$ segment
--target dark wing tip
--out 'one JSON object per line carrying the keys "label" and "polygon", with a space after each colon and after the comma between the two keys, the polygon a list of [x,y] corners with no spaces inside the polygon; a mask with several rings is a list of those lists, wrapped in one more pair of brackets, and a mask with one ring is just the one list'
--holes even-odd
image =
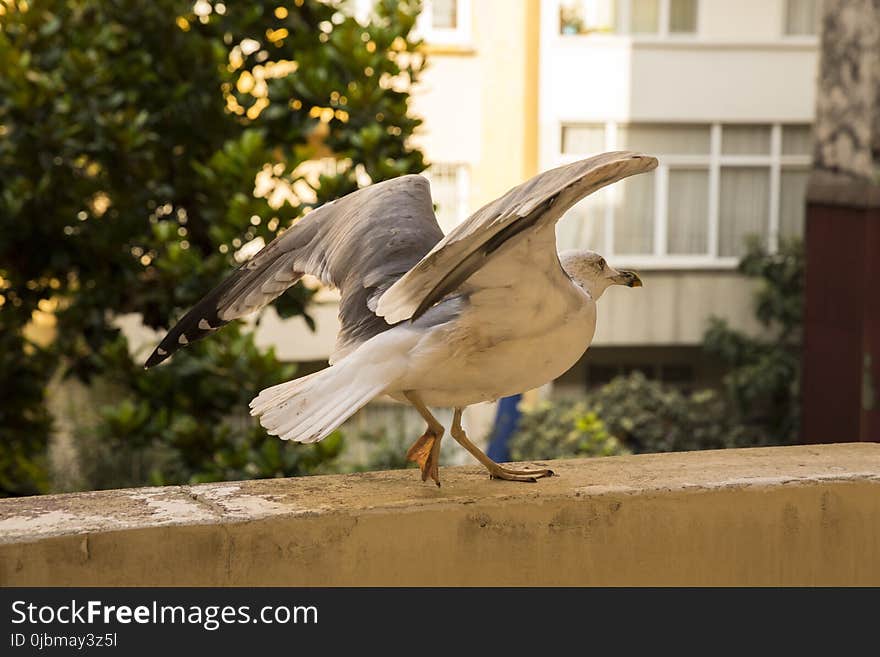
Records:
{"label": "dark wing tip", "polygon": [[178,336],[184,332],[180,330],[180,323],[165,336],[149,357],[144,364],[144,369],[148,369],[163,362],[167,359],[179,348],[177,344]]}
{"label": "dark wing tip", "polygon": [[157,347],[145,362],[144,365],[144,369],[148,369],[155,366],[159,364],[165,360],[170,356],[170,353],[160,353],[160,351],[165,351],[161,347]]}
{"label": "dark wing tip", "polygon": [[[145,362],[144,368],[148,369],[164,361],[181,348],[212,333],[228,323],[226,320],[221,320],[212,304],[203,303],[197,305],[191,310],[170,330]],[[210,320],[206,319],[205,315],[209,316]]]}

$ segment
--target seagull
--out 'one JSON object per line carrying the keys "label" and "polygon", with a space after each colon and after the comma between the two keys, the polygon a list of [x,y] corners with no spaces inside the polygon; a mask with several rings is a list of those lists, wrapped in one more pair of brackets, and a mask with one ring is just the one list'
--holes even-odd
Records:
{"label": "seagull", "polygon": [[450,434],[497,479],[530,482],[554,474],[548,469],[513,469],[494,462],[469,439],[460,422],[465,407],[534,389],[565,373],[587,350],[595,333],[598,299],[610,285],[642,286],[636,272],[613,268],[600,254],[584,250],[556,251],[555,224],[576,202],[608,184],[657,167],[655,157],[631,152],[609,152],[553,169],[533,177],[483,207],[444,236],[435,217],[428,179],[410,174],[368,186],[314,209],[232,273],[185,314],[165,336],[145,363],[147,369],[163,361],[178,349],[270,303],[307,273],[340,290],[340,330],[327,369],[262,390],[249,406],[269,434],[300,443],[319,442],[372,399],[385,395],[416,407],[428,427],[407,452],[407,458],[418,464],[424,482],[429,477],[439,486],[439,452],[444,429],[428,407],[453,407],[454,413]]}

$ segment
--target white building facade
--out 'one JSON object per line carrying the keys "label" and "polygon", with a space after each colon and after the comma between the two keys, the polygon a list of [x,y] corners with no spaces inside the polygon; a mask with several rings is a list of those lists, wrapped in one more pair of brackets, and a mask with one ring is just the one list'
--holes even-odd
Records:
{"label": "white building facade", "polygon": [[644,291],[615,290],[600,302],[600,321],[592,355],[565,382],[595,384],[636,367],[660,378],[687,383],[714,378],[698,348],[709,317],[718,316],[747,331],[760,330],[751,315],[751,284],[734,271],[749,236],[755,236],[773,251],[781,240],[803,233],[804,200],[812,149],[810,133],[814,112],[818,49],[816,0],[544,0],[541,4],[539,99],[539,162],[543,170],[602,151],[629,149],[655,154],[661,162],[656,171],[608,188],[579,204],[559,223],[559,248],[590,248],[601,252],[617,265],[634,267],[644,273]]}

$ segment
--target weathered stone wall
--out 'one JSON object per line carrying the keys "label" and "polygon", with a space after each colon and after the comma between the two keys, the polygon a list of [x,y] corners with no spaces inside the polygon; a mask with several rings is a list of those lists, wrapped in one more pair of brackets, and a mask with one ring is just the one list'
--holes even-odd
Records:
{"label": "weathered stone wall", "polygon": [[445,468],[442,489],[420,482],[414,470],[62,495],[0,500],[0,585],[768,585],[880,585],[880,444],[834,445],[701,452],[552,462],[559,476],[530,485],[490,480],[478,468]]}
{"label": "weathered stone wall", "polygon": [[817,96],[815,162],[816,169],[847,174],[862,179],[874,179],[878,173],[877,162],[880,151],[880,2],[876,0],[823,0],[823,15],[819,89]]}

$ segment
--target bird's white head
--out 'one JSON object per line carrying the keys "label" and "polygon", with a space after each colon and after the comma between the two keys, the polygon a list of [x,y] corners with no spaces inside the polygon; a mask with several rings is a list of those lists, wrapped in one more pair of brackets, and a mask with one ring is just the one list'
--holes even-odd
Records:
{"label": "bird's white head", "polygon": [[568,250],[559,254],[559,260],[564,270],[573,281],[587,291],[594,300],[598,300],[605,290],[612,285],[624,285],[630,287],[642,287],[642,281],[634,271],[624,270],[618,270],[610,266],[600,254],[585,250]]}

